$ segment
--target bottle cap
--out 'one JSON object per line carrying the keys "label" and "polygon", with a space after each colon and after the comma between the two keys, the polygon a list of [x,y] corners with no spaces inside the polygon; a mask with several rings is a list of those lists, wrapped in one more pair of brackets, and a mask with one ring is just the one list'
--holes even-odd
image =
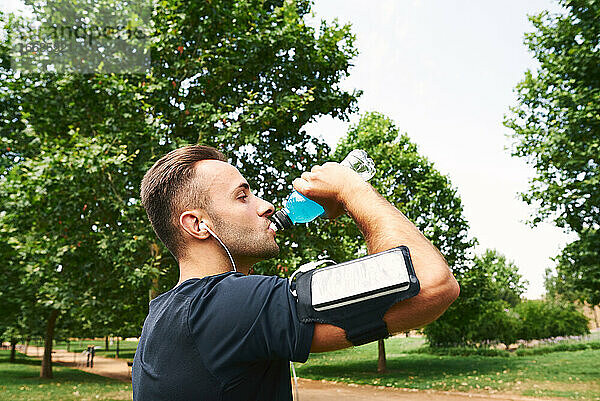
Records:
{"label": "bottle cap", "polygon": [[284,210],[279,210],[270,217],[271,221],[275,224],[278,229],[281,230],[292,227],[293,226],[293,222],[292,221]]}

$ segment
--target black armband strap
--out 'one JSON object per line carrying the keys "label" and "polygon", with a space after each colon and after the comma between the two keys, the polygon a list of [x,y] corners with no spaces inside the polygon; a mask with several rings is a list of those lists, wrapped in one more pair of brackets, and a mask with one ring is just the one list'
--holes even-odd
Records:
{"label": "black armband strap", "polygon": [[385,313],[394,304],[419,294],[420,286],[411,261],[409,250],[406,246],[400,246],[392,249],[339,264],[315,269],[315,263],[304,265],[290,278],[292,291],[298,302],[297,310],[300,320],[305,323],[316,322],[335,325],[345,330],[347,339],[354,345],[360,345],[388,337],[389,333],[383,318]]}

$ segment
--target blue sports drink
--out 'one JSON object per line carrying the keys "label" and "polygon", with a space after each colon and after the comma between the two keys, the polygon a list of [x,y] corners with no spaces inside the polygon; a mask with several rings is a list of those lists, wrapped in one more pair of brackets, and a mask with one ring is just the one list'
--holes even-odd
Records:
{"label": "blue sports drink", "polygon": [[[270,219],[273,221],[272,228],[279,230],[292,227],[295,223],[307,223],[324,214],[324,208],[317,203],[307,198],[295,190],[288,196],[284,204],[284,208],[276,212]],[[365,151],[358,149],[354,149],[340,164],[351,168],[361,175],[365,181],[369,180],[375,173],[375,169],[374,164]]]}

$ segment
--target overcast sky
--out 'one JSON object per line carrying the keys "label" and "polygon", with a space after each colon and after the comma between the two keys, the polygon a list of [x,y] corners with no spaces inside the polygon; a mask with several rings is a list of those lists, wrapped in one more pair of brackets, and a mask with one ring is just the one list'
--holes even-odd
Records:
{"label": "overcast sky", "polygon": [[[524,33],[534,30],[526,15],[546,10],[561,11],[555,2],[538,0],[519,1],[511,0],[499,2],[378,0],[370,2],[351,0],[317,0],[314,9],[316,15],[315,23],[321,18],[352,24],[360,54],[355,60],[351,75],[343,84],[345,89],[358,88],[365,91],[359,102],[361,112],[378,111],[392,118],[400,129],[418,144],[420,153],[432,161],[440,172],[448,176],[463,202],[465,215],[470,225],[470,233],[479,239],[478,254],[489,248],[495,248],[518,266],[521,273],[530,283],[525,296],[530,299],[539,297],[544,293],[543,280],[545,267],[555,266],[550,258],[556,255],[565,244],[576,238],[547,223],[532,229],[524,223],[534,211],[518,198],[518,192],[525,191],[534,172],[522,159],[510,157],[510,130],[502,126],[503,116],[516,101],[513,90],[528,68],[537,69],[537,63],[523,44]],[[333,147],[346,131],[349,124],[323,117],[307,129],[311,134],[320,135]]]}
{"label": "overcast sky", "polygon": [[[534,210],[518,199],[518,192],[526,190],[533,171],[523,160],[510,157],[507,149],[511,142],[507,136],[511,131],[502,125],[503,116],[515,102],[514,87],[522,78],[527,68],[536,69],[537,65],[522,43],[525,32],[533,31],[526,15],[546,10],[559,11],[555,2],[540,0],[491,2],[459,1],[360,0],[315,0],[315,17],[311,23],[317,25],[320,18],[352,24],[360,54],[355,60],[351,75],[342,85],[347,89],[357,88],[365,91],[359,102],[360,112],[378,111],[392,118],[400,129],[418,144],[420,153],[433,162],[438,170],[449,177],[463,202],[465,215],[470,225],[470,235],[479,239],[478,254],[487,248],[495,248],[518,266],[521,273],[530,283],[525,296],[530,299],[539,297],[544,293],[543,278],[545,268],[555,264],[549,259],[558,254],[563,246],[575,238],[546,222],[533,229],[524,224]],[[322,135],[333,148],[349,124],[323,117],[306,128],[312,135]],[[18,0],[1,0],[0,9],[15,10],[21,7]],[[358,114],[350,122],[356,124]]]}

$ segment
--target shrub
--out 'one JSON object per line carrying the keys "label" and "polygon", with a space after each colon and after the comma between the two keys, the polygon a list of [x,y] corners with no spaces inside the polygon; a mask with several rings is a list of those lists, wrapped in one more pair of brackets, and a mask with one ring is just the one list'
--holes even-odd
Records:
{"label": "shrub", "polygon": [[518,356],[527,356],[543,354],[554,352],[569,351],[592,350],[596,350],[600,349],[600,342],[581,342],[583,343],[563,344],[537,347],[533,348],[518,349],[513,353]]}
{"label": "shrub", "polygon": [[589,333],[588,324],[588,319],[571,303],[555,301],[526,300],[515,306],[515,311],[519,316],[521,323],[518,333],[518,338],[525,340],[539,339],[562,336],[581,335]]}
{"label": "shrub", "polygon": [[520,330],[520,322],[517,315],[510,311],[505,301],[494,301],[487,304],[486,309],[478,318],[475,322],[475,326],[471,330],[472,332],[470,342],[499,342],[503,343],[507,346],[515,342],[518,338],[518,333]]}
{"label": "shrub", "polygon": [[[454,314],[453,319],[445,319],[433,325],[429,325],[425,330],[429,344],[433,347],[441,347],[471,345],[482,343],[486,344],[500,342],[508,345],[517,341],[520,328],[520,321],[515,313],[511,312],[506,302],[502,300],[487,301],[479,307],[471,309],[468,313],[463,312]],[[462,315],[463,319],[456,319]]]}
{"label": "shrub", "polygon": [[462,347],[436,347],[424,346],[417,349],[405,351],[407,353],[430,354],[441,356],[476,356],[499,357],[522,356],[528,356],[545,354],[555,352],[577,351],[586,350],[596,350],[600,349],[600,341],[584,342],[543,346],[532,348],[518,349],[513,352],[505,350],[490,348]]}

